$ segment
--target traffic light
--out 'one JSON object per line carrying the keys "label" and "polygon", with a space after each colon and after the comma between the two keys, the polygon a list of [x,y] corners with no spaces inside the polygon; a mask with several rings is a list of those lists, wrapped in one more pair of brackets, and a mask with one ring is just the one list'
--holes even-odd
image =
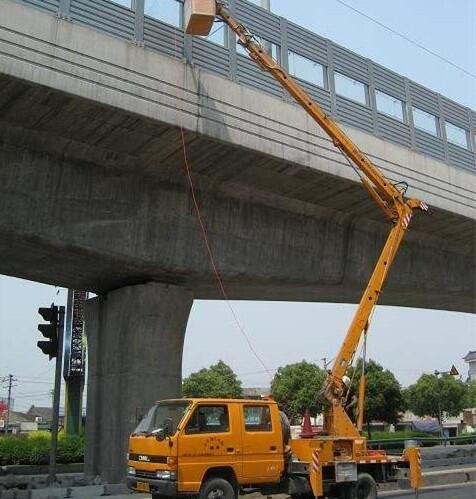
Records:
{"label": "traffic light", "polygon": [[38,308],[38,312],[47,323],[48,324],[39,324],[38,329],[48,341],[38,341],[37,346],[41,349],[43,353],[49,355],[50,360],[57,356],[58,351],[59,315],[59,307],[52,304],[50,308],[42,307]]}

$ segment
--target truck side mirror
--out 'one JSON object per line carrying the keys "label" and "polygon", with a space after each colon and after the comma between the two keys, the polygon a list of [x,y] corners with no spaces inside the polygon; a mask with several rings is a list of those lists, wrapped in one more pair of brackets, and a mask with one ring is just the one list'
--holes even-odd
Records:
{"label": "truck side mirror", "polygon": [[155,437],[158,441],[163,441],[166,437],[165,432],[163,428],[158,428],[160,429],[155,430],[152,432]]}
{"label": "truck side mirror", "polygon": [[163,428],[164,436],[167,437],[171,436],[173,432],[173,422],[171,418],[166,418],[164,421]]}

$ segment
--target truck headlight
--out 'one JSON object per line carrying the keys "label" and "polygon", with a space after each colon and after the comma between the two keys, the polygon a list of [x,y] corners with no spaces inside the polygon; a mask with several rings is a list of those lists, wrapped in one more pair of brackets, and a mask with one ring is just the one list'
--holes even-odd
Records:
{"label": "truck headlight", "polygon": [[129,467],[128,470],[128,474],[131,475],[135,476],[136,475],[136,471],[134,467]]}
{"label": "truck headlight", "polygon": [[169,470],[162,471],[162,470],[156,472],[156,476],[158,479],[167,480],[175,480],[176,478],[176,472],[174,471],[167,471]]}

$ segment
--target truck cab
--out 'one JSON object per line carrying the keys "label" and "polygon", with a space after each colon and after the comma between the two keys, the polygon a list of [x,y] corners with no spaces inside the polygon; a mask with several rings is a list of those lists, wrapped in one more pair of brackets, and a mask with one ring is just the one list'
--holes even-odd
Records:
{"label": "truck cab", "polygon": [[269,400],[197,399],[178,399],[157,402],[149,411],[130,437],[128,460],[128,486],[133,490],[152,493],[153,497],[163,496],[192,495],[213,499],[218,496],[229,498],[235,497],[240,487],[280,483],[285,471],[284,442],[280,415],[276,402]]}

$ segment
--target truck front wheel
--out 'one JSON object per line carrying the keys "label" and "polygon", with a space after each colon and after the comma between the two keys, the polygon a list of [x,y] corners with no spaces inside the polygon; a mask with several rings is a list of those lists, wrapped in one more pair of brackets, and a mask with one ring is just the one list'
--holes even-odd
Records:
{"label": "truck front wheel", "polygon": [[226,480],[222,478],[211,478],[206,480],[201,487],[199,495],[199,499],[236,499],[235,491],[232,485]]}
{"label": "truck front wheel", "polygon": [[358,474],[357,481],[353,483],[344,484],[340,484],[338,488],[338,499],[377,499],[377,486],[375,480],[370,474],[364,473]]}
{"label": "truck front wheel", "polygon": [[353,499],[377,499],[377,487],[376,483],[374,479],[370,474],[366,473],[360,473],[357,478],[357,482],[353,485],[352,489],[352,493],[350,497]]}

